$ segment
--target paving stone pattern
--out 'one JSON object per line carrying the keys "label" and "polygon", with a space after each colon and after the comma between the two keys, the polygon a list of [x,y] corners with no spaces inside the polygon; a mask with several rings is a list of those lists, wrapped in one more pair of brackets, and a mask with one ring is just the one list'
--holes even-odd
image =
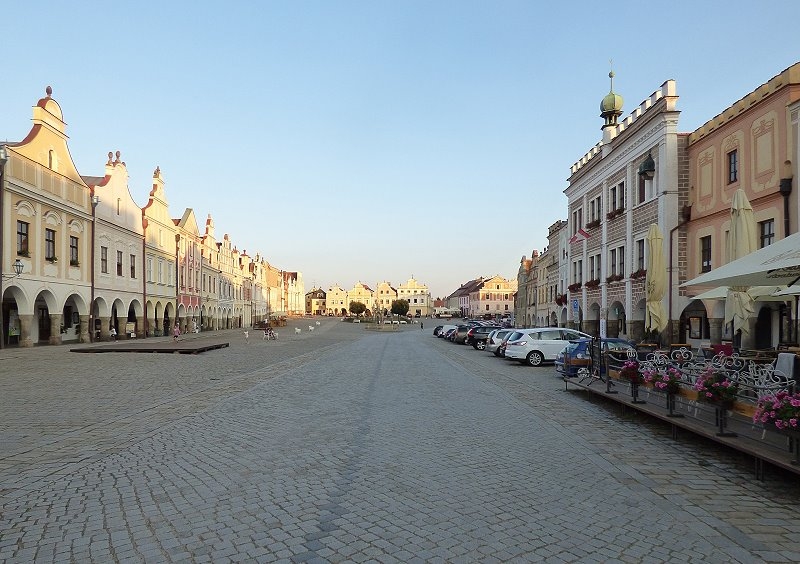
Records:
{"label": "paving stone pattern", "polygon": [[551,367],[531,368],[439,340],[411,325],[396,333],[377,333],[326,318],[313,334],[284,329],[277,343],[252,337],[247,344],[238,330],[186,338],[229,338],[231,347],[197,356],[153,354],[74,354],[61,347],[0,351],[0,562],[720,562],[800,562],[800,488],[790,476],[772,471],[765,483],[754,480],[745,461],[718,446],[689,438],[673,441],[664,427],[641,419],[620,417],[614,409],[564,389]]}

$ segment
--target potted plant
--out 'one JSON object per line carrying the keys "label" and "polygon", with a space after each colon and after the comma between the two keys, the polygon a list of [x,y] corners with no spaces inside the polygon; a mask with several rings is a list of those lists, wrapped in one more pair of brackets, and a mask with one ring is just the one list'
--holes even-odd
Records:
{"label": "potted plant", "polygon": [[645,277],[647,272],[646,269],[641,268],[631,274],[630,277],[632,279],[639,279]]}
{"label": "potted plant", "polygon": [[713,367],[712,367],[699,377],[695,383],[694,388],[698,393],[698,400],[707,402],[715,406],[718,429],[717,436],[724,437],[736,437],[736,433],[726,431],[727,423],[727,412],[733,405],[739,390],[739,384],[734,380],[729,379],[725,374],[716,373]]}
{"label": "potted plant", "polygon": [[673,367],[669,367],[666,371],[648,370],[644,372],[644,381],[653,385],[654,390],[665,393],[667,407],[669,411],[668,417],[683,417],[681,415],[674,413],[675,405],[675,396],[680,390],[680,385],[683,380],[680,371]]}
{"label": "potted plant", "polygon": [[582,285],[582,283],[581,282],[577,282],[568,286],[568,290],[571,292],[576,292],[581,289]]}
{"label": "potted plant", "polygon": [[58,262],[58,258],[55,256],[51,256],[53,257],[46,257],[46,260],[51,263],[55,264]]}
{"label": "potted plant", "polygon": [[792,394],[782,391],[773,396],[767,396],[758,400],[753,418],[754,423],[761,423],[767,425],[772,425],[779,430],[794,431],[800,433],[800,392]]}
{"label": "potted plant", "polygon": [[739,388],[739,383],[728,378],[723,374],[717,374],[712,367],[697,379],[694,388],[698,393],[699,400],[718,405],[726,409],[730,409],[737,396]]}
{"label": "potted plant", "polygon": [[585,283],[586,288],[594,288],[598,287],[600,283],[600,279],[593,279],[588,281]]}
{"label": "potted plant", "polygon": [[585,229],[587,229],[587,230],[596,228],[600,226],[600,220],[599,218],[589,222],[585,225]]}
{"label": "potted plant", "polygon": [[628,360],[623,365],[619,372],[620,378],[630,381],[631,389],[632,403],[647,403],[644,401],[638,399],[638,392],[639,386],[644,380],[640,368],[639,362],[635,360]]}

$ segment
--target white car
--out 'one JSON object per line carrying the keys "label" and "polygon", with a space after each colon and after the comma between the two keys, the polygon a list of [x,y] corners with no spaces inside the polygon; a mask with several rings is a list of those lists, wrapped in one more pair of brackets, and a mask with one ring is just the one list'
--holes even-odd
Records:
{"label": "white car", "polygon": [[554,361],[570,340],[592,336],[576,330],[555,327],[541,328],[518,329],[509,339],[506,345],[505,357],[533,366],[539,366],[546,361]]}

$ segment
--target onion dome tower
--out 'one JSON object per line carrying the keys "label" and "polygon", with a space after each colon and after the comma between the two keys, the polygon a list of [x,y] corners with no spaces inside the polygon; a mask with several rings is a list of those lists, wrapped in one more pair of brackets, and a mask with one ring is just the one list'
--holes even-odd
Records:
{"label": "onion dome tower", "polygon": [[600,116],[605,119],[602,129],[610,127],[616,126],[618,117],[622,115],[623,98],[613,91],[613,79],[615,75],[612,69],[609,73],[611,84],[610,92],[602,99],[600,106],[601,112]]}

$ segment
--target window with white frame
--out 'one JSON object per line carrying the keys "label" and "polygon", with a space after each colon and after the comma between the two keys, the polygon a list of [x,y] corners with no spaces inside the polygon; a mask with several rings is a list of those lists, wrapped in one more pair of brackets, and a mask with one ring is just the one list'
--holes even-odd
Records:
{"label": "window with white frame", "polygon": [[636,266],[638,271],[643,271],[645,268],[645,239],[638,239],[635,244],[636,246]]}
{"label": "window with white frame", "polygon": [[583,212],[582,208],[576,208],[572,213],[573,222],[572,227],[572,234],[575,235],[579,229],[583,227]]}

